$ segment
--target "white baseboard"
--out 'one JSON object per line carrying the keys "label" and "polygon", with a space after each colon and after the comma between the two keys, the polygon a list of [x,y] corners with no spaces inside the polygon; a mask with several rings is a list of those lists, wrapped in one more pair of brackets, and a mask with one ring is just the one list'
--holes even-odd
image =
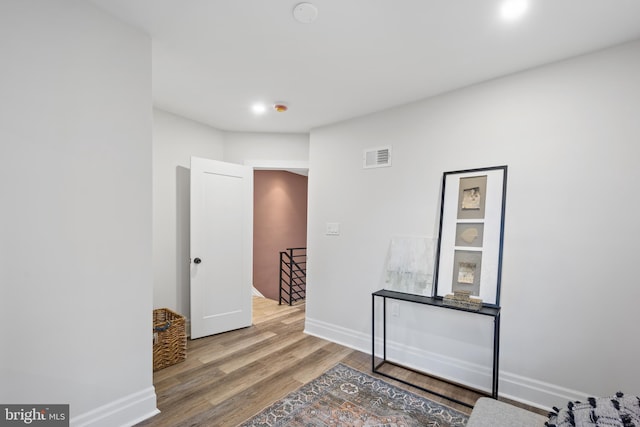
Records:
{"label": "white baseboard", "polygon": [[129,395],[85,413],[74,417],[70,419],[70,426],[75,427],[110,427],[119,426],[126,427],[134,425],[161,412],[156,408],[156,397],[155,388],[152,386],[144,390]]}
{"label": "white baseboard", "polygon": [[[407,346],[397,342],[387,341],[387,360],[398,363],[405,366],[425,373],[443,377],[470,387],[489,392],[491,388],[491,367],[468,362],[437,353]],[[588,394],[584,393],[501,370],[499,376],[499,395],[503,397],[542,409],[547,410],[554,406],[563,406],[567,401],[584,400]],[[313,319],[307,318],[305,325],[305,333],[312,335],[370,354],[372,353],[371,335]],[[376,344],[376,354],[381,351],[381,340],[377,337]]]}
{"label": "white baseboard", "polygon": [[311,319],[307,317],[305,320],[305,328],[304,332],[307,334],[319,337],[356,350],[370,354],[371,352],[371,346],[370,335],[358,332],[345,328],[317,320]]}
{"label": "white baseboard", "polygon": [[500,396],[542,409],[549,410],[554,406],[559,407],[563,406],[569,401],[583,400],[591,394],[565,388],[558,385],[544,382],[500,370]]}
{"label": "white baseboard", "polygon": [[[387,360],[430,375],[447,379],[453,382],[460,384],[489,393],[491,392],[492,382],[492,371],[490,366],[481,365],[438,353],[404,345],[397,342],[387,341]],[[376,355],[381,357],[381,353]]]}

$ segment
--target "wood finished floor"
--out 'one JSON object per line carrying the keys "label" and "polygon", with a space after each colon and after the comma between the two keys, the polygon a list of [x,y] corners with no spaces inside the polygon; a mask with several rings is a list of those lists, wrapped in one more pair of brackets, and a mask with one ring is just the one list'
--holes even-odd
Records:
{"label": "wood finished floor", "polygon": [[[161,413],[136,425],[157,427],[172,426],[236,426],[279,399],[320,375],[325,371],[340,362],[371,375],[371,358],[366,354],[304,333],[305,304],[290,307],[265,298],[255,297],[253,303],[253,327],[188,341],[187,360],[154,373],[154,383],[158,399],[157,404]],[[391,367],[394,371],[393,375],[472,404],[480,395],[474,392],[403,369]],[[387,378],[379,377],[389,382],[410,390],[415,393],[440,402],[468,414],[470,409]]]}

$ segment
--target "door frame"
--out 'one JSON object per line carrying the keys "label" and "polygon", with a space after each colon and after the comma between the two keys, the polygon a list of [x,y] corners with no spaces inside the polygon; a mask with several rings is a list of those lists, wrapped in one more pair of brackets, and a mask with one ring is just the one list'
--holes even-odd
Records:
{"label": "door frame", "polygon": [[265,160],[245,160],[244,165],[252,167],[254,171],[257,170],[279,170],[288,171],[296,173],[300,173],[303,171],[308,172],[303,175],[308,175],[309,165],[309,161],[287,161]]}

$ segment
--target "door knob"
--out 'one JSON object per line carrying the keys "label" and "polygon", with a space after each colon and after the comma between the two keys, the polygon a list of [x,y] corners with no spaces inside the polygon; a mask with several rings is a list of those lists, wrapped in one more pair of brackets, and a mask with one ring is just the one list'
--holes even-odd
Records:
{"label": "door knob", "polygon": [[199,264],[203,261],[199,258],[195,258],[194,261],[195,264]]}

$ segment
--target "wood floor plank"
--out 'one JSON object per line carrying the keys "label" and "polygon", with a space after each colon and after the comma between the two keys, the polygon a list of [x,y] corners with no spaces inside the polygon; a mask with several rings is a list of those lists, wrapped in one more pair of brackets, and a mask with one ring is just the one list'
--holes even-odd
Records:
{"label": "wood floor plank", "polygon": [[169,389],[172,387],[176,386],[181,383],[179,379],[175,377],[169,377],[162,380],[163,381],[158,381],[154,380],[154,385],[156,393],[157,394],[159,394],[165,390]]}
{"label": "wood floor plank", "polygon": [[251,362],[259,360],[262,358],[289,346],[303,339],[305,337],[301,334],[293,334],[295,335],[283,336],[275,336],[277,337],[266,341],[269,344],[258,347],[256,345],[256,349],[244,354],[242,358],[234,358],[220,367],[220,369],[227,373],[232,372]]}
{"label": "wood floor plank", "polygon": [[295,347],[290,352],[291,355],[298,359],[303,359],[311,355],[317,351],[321,349],[330,344],[328,341],[316,337],[310,336],[306,336],[302,341],[297,343]]}
{"label": "wood floor plank", "polygon": [[305,358],[303,362],[306,367],[305,369],[299,370],[293,375],[293,378],[303,383],[306,383],[316,378],[326,371],[340,362],[348,355],[354,351],[354,350],[332,343],[331,343],[320,350]]}
{"label": "wood floor plank", "polygon": [[305,318],[305,314],[304,312],[300,312],[294,315],[290,316],[289,316],[285,319],[281,320],[283,324],[289,325],[298,321],[303,320],[303,322]]}
{"label": "wood floor plank", "polygon": [[271,377],[254,384],[254,387],[248,388],[219,404],[215,406],[205,414],[199,414],[197,418],[190,418],[186,423],[178,425],[224,427],[236,426],[259,412],[266,407],[280,399],[303,385],[286,375],[276,375],[275,377]]}
{"label": "wood floor plank", "polygon": [[266,331],[255,336],[246,338],[230,344],[223,346],[205,355],[198,357],[198,359],[201,363],[206,364],[229,356],[243,349],[245,349],[278,335],[273,332]]}
{"label": "wood floor plank", "polygon": [[[211,404],[216,405],[227,399],[268,378],[279,375],[290,375],[301,362],[301,360],[329,344],[325,341],[312,337],[304,337],[303,339],[285,348],[278,352],[273,353],[256,362],[237,370],[230,374],[225,376],[224,382],[221,383],[221,390],[213,390],[204,396]],[[296,381],[301,382],[297,378]]]}
{"label": "wood floor plank", "polygon": [[209,369],[196,376],[192,376],[184,380],[173,386],[157,392],[158,400],[162,400],[165,405],[172,406],[180,406],[194,399],[200,399],[202,395],[206,393],[218,384],[220,379],[224,377],[224,373],[217,369]]}
{"label": "wood floor plank", "polygon": [[154,372],[154,384],[160,384],[169,379],[174,378],[182,373],[203,365],[203,363],[189,353],[189,350],[187,350],[187,357],[185,361],[181,362],[158,371]]}
{"label": "wood floor plank", "polygon": [[265,310],[258,320],[254,320],[254,324],[258,324],[272,320],[281,318],[285,315],[291,313],[298,313],[299,309],[296,307],[282,306],[278,306],[278,308],[273,309],[269,310]]}
{"label": "wood floor plank", "polygon": [[279,372],[279,368],[272,365],[266,365],[260,362],[255,362],[245,367],[242,371],[236,371],[231,374],[227,374],[224,379],[217,384],[214,388],[201,397],[205,399],[211,404],[215,406],[227,400],[252,387],[267,377]]}

